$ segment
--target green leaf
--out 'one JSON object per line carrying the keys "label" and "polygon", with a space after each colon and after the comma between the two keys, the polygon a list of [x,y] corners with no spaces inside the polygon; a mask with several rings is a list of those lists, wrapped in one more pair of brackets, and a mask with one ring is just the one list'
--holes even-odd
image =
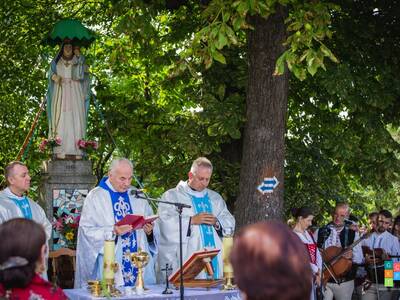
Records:
{"label": "green leaf", "polygon": [[224,85],[226,84],[222,84],[218,86],[218,88],[217,92],[218,96],[221,101],[224,99],[226,86]]}
{"label": "green leaf", "polygon": [[219,51],[215,50],[212,54],[213,59],[214,59],[219,62],[223,64],[226,64],[226,60],[224,56],[225,55],[222,55]]}
{"label": "green leaf", "polygon": [[225,46],[228,44],[228,40],[226,36],[223,32],[220,31],[218,35],[218,39],[216,44],[216,48],[220,50]]}
{"label": "green leaf", "polygon": [[285,60],[287,55],[285,54],[288,52],[284,52],[278,59],[276,63],[275,70],[273,75],[282,75],[284,73],[285,65]]}
{"label": "green leaf", "polygon": [[223,14],[223,21],[224,23],[228,22],[228,21],[230,17],[230,12],[229,11],[225,11]]}

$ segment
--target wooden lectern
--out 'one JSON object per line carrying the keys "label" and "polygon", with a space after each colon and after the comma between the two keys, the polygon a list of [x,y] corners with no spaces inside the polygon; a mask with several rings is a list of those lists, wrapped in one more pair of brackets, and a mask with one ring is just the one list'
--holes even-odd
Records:
{"label": "wooden lectern", "polygon": [[[183,283],[185,287],[204,287],[206,288],[215,286],[223,282],[223,279],[194,279],[198,274],[204,270],[205,270],[210,277],[212,277],[214,273],[212,268],[211,261],[219,252],[220,250],[216,249],[214,250],[206,250],[194,252],[188,260],[186,260],[182,267],[183,272]],[[169,277],[169,281],[176,287],[178,288],[180,284],[180,272],[179,268],[176,272]]]}

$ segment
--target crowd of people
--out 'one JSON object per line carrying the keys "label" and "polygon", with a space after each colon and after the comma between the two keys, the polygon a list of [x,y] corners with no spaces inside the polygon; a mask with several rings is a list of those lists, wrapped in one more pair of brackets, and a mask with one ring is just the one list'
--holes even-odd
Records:
{"label": "crowd of people", "polygon": [[[376,299],[394,300],[399,296],[394,289],[386,288],[383,283],[384,259],[397,259],[400,255],[400,216],[394,218],[388,210],[369,213],[369,229],[365,231],[351,215],[349,204],[339,202],[334,209],[331,222],[312,231],[314,213],[309,207],[302,207],[291,210],[295,222],[289,226],[279,221],[267,221],[243,227],[235,236],[231,259],[236,283],[247,300],[270,299],[323,299],[350,300],[353,296],[363,300]],[[154,213],[149,203],[131,185],[133,174],[133,165],[128,159],[122,158],[111,162],[108,174],[86,197],[81,215],[78,233],[75,288],[83,288],[89,280],[102,278],[105,236],[115,235],[115,258],[120,267],[115,275],[116,286],[134,287],[138,270],[130,263],[130,254],[141,249],[149,253],[150,260],[144,271],[145,284],[161,283],[166,278],[162,271],[167,263],[176,271],[179,267],[179,216],[176,208],[163,202],[158,206],[158,219],[136,230],[130,225],[115,225],[128,214],[150,216]],[[12,162],[5,169],[7,188],[0,193],[0,236],[4,239],[0,246],[0,296],[9,299],[25,299],[23,295],[33,295],[40,299],[65,299],[63,292],[46,281],[46,265],[51,226],[42,208],[24,194],[30,189],[30,176],[27,168],[22,162]],[[220,194],[208,188],[213,170],[211,162],[207,158],[201,157],[194,161],[185,180],[163,194],[161,200],[191,205],[182,211],[182,243],[184,260],[190,257],[193,252],[206,249],[221,249],[224,234],[235,230],[235,220]],[[212,261],[212,278],[205,272],[200,273],[198,278],[219,279],[223,277],[223,261],[220,252]]]}
{"label": "crowd of people", "polygon": [[368,216],[369,228],[361,227],[356,218],[351,216],[349,204],[343,203],[338,203],[333,211],[331,222],[313,231],[309,231],[313,217],[312,211],[305,207],[293,210],[293,215],[296,220],[293,229],[307,247],[313,272],[313,291],[310,299],[315,299],[318,295],[324,299],[348,300],[354,299],[370,300],[374,299],[395,300],[399,299],[399,294],[397,289],[385,287],[384,282],[384,261],[390,259],[396,261],[400,256],[400,243],[397,231],[399,227],[398,223],[399,217],[394,219],[390,211],[384,209],[377,212],[371,212]]}

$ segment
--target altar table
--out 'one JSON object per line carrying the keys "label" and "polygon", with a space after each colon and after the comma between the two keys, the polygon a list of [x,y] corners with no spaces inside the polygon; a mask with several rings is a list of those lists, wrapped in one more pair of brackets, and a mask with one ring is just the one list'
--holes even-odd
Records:
{"label": "altar table", "polygon": [[[185,288],[184,296],[185,300],[241,300],[240,293],[238,290],[223,291],[219,288],[211,288],[207,290],[206,288]],[[163,295],[162,292],[166,287],[163,285],[154,285],[146,287],[150,289],[143,295],[133,295],[118,297],[110,298],[113,299],[129,299],[138,300],[145,299],[147,300],[152,299],[175,300],[180,300],[180,294],[179,290],[172,288],[173,294],[167,295]],[[105,298],[93,297],[88,290],[84,289],[65,289],[64,291],[68,298],[72,300],[84,300],[107,299]]]}

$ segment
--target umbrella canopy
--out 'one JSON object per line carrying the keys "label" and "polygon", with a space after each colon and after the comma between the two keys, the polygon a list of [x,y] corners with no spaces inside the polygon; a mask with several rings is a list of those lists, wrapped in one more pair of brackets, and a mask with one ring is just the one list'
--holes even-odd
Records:
{"label": "umbrella canopy", "polygon": [[46,43],[53,46],[60,44],[66,39],[72,40],[72,43],[77,45],[86,47],[90,45],[95,39],[95,33],[83,26],[81,22],[75,19],[64,19],[57,22],[51,32],[44,41]]}

